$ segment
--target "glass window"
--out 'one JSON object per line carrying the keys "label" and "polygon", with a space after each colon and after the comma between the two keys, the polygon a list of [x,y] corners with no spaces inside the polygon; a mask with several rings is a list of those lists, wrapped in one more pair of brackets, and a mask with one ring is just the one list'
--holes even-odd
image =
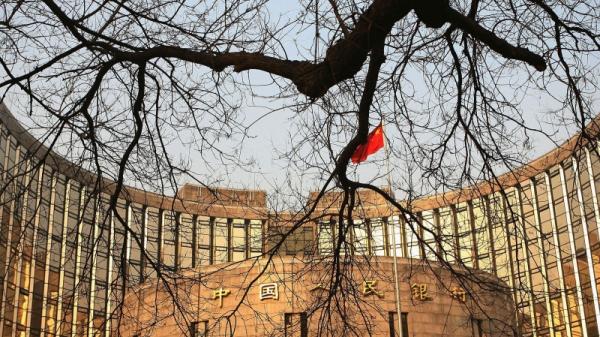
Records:
{"label": "glass window", "polygon": [[98,206],[98,218],[97,223],[98,229],[97,238],[96,269],[95,282],[94,305],[94,311],[89,315],[93,315],[94,323],[94,327],[99,326],[105,321],[104,317],[106,310],[106,301],[108,294],[108,284],[111,250],[111,224],[112,218],[108,209],[109,196],[105,194],[101,194]]}
{"label": "glass window", "polygon": [[388,219],[387,228],[388,240],[388,244],[390,248],[390,256],[404,257],[407,255],[407,251],[405,241],[405,234],[404,226],[401,226],[401,221],[400,216],[394,215]]}
{"label": "glass window", "polygon": [[[400,335],[398,328],[399,325],[397,312],[390,312],[388,318],[388,322],[390,334],[388,335],[391,337],[399,337]],[[401,320],[402,336],[407,337],[409,336],[408,313],[402,311],[401,316]]]}
{"label": "glass window", "polygon": [[529,259],[530,274],[532,281],[531,287],[536,294],[543,294],[543,276],[541,272],[541,258],[537,238],[538,233],[537,224],[537,215],[534,206],[537,207],[535,195],[532,195],[532,186],[528,184],[522,187],[521,192],[523,215],[523,230],[525,234],[524,241],[527,252],[525,252]]}
{"label": "glass window", "polygon": [[386,256],[385,245],[385,236],[384,223],[381,218],[374,218],[370,220],[371,234],[371,243],[373,254],[377,256]]}
{"label": "glass window", "polygon": [[[160,223],[161,213],[159,209],[151,207],[147,207],[146,210],[146,250],[147,254],[152,261],[154,265],[158,266],[161,262],[160,257],[160,242],[162,234],[160,227]],[[156,271],[149,260],[144,263],[144,274],[146,278],[156,276]]]}
{"label": "glass window", "polygon": [[497,276],[504,280],[505,282],[509,283],[510,273],[509,256],[508,258],[509,246],[506,234],[505,225],[505,221],[503,205],[504,204],[503,197],[500,193],[494,193],[489,199],[487,213],[492,230],[493,240],[490,245],[494,253]]}
{"label": "glass window", "polygon": [[571,162],[566,165],[564,165],[564,178],[563,183],[566,187],[567,197],[571,218],[571,228],[575,246],[575,251],[577,267],[579,272],[580,286],[582,291],[585,316],[588,326],[594,326],[595,322],[594,304],[594,300],[587,300],[594,298],[591,287],[592,284],[586,249],[585,248],[585,240],[584,225],[582,216],[586,216],[581,211],[582,205],[580,205],[577,193],[577,175]]}
{"label": "glass window", "polygon": [[192,337],[208,337],[208,321],[200,321],[196,322],[192,322],[191,325],[191,329],[190,327]]}
{"label": "glass window", "polygon": [[62,175],[58,175],[56,181],[54,200],[54,206],[52,231],[51,235],[52,241],[50,252],[50,268],[55,271],[59,270],[61,265],[60,258],[60,253],[62,249],[63,223],[65,204],[66,199],[65,198],[66,193],[65,189],[67,185]]}
{"label": "glass window", "polygon": [[262,254],[263,236],[263,231],[262,229],[263,225],[261,220],[250,220],[250,231],[249,235],[250,245],[250,257],[258,256]]}
{"label": "glass window", "polygon": [[132,284],[138,284],[142,279],[142,272],[143,258],[142,254],[145,240],[144,233],[144,228],[145,208],[139,204],[131,204],[129,207],[129,226],[133,233],[128,231],[127,233],[129,240],[130,253],[129,254],[129,278]]}
{"label": "glass window", "polygon": [[472,241],[473,234],[471,225],[471,221],[469,211],[467,203],[461,203],[456,206],[456,215],[457,223],[458,239],[459,249],[458,253],[461,261],[465,266],[469,267],[473,267],[473,239]]}
{"label": "glass window", "polygon": [[422,238],[424,242],[423,248],[425,254],[425,258],[431,260],[436,260],[437,241],[434,235],[437,233],[436,218],[436,213],[432,210],[422,212]]}
{"label": "glass window", "polygon": [[[419,241],[419,237],[422,236],[421,229],[418,223],[411,218],[407,215],[405,219],[403,229],[404,233],[403,237],[406,238],[406,248],[408,253],[407,257],[418,259],[422,258],[422,247]],[[420,215],[416,213],[415,217],[420,217]]]}
{"label": "glass window", "polygon": [[284,313],[284,337],[308,337],[308,323],[307,314],[304,312],[300,313]]}
{"label": "glass window", "polygon": [[210,217],[198,216],[196,220],[197,240],[197,258],[198,260],[197,265],[207,265],[211,263],[211,255],[210,251],[211,247],[211,226]]}
{"label": "glass window", "polygon": [[228,262],[229,260],[228,256],[229,238],[229,233],[228,220],[225,218],[215,218],[214,223],[214,262],[217,263]]}
{"label": "glass window", "polygon": [[131,237],[131,243],[130,259],[135,262],[139,264],[140,261],[142,261],[142,252],[145,239],[144,236],[144,220],[146,211],[144,206],[139,204],[131,204],[130,224],[129,225],[132,230],[133,234],[129,233]]}
{"label": "glass window", "polygon": [[453,209],[449,207],[439,208],[440,243],[441,241],[441,254],[447,262],[452,262],[456,261],[456,239],[455,230],[454,226],[455,222]]}
{"label": "glass window", "polygon": [[[545,176],[539,180],[536,186],[536,190],[540,217],[542,235],[547,269],[548,273],[547,278],[550,290],[553,293],[561,287],[556,253],[557,249],[554,236],[553,227],[553,220],[551,215],[553,211],[549,196],[550,186],[548,186],[549,176]],[[554,311],[555,305],[552,305]]]}
{"label": "glass window", "polygon": [[179,268],[192,268],[193,256],[193,220],[191,215],[183,213],[179,215],[180,222],[179,231],[179,239],[180,243],[179,252]]}
{"label": "glass window", "polygon": [[112,214],[113,237],[112,258],[113,272],[112,270],[111,280],[113,280],[113,285],[115,292],[118,292],[124,281],[123,276],[123,271],[127,269],[127,246],[128,244],[126,240],[127,234],[123,226],[123,222],[127,221],[127,213],[125,201],[118,199],[116,207],[117,212]]}
{"label": "glass window", "polygon": [[353,248],[354,254],[359,255],[369,255],[369,248],[367,226],[366,222],[360,219],[355,219],[350,221],[351,229],[352,227],[353,241]]}
{"label": "glass window", "polygon": [[171,269],[175,269],[177,260],[176,256],[177,252],[176,244],[177,238],[177,225],[176,216],[173,212],[167,211],[163,211],[163,255],[163,263],[166,267]]}
{"label": "glass window", "polygon": [[[50,169],[47,165],[44,172],[40,195],[39,214],[39,221],[35,246],[36,252],[36,261],[34,271],[33,300],[31,304],[32,310],[30,325],[32,329],[39,329],[41,324],[42,304],[42,299],[44,295],[44,283],[46,266],[47,246],[49,238],[48,234],[50,203],[50,199],[52,180]],[[2,265],[2,261],[0,261],[0,269]]]}
{"label": "glass window", "polygon": [[593,197],[592,186],[590,183],[590,175],[594,175],[589,169],[586,153],[582,151],[577,157],[579,171],[580,187],[585,219],[588,229],[590,244],[594,245],[598,243],[598,235],[595,210]]}
{"label": "glass window", "polygon": [[519,201],[522,197],[516,188],[506,191],[504,200],[507,224],[508,239],[513,250],[510,257],[514,267],[514,287],[523,290],[516,293],[516,304],[518,309],[522,314],[522,326],[525,332],[531,331],[535,317],[535,313],[532,308],[530,283],[529,278],[528,260],[526,252],[527,248],[523,246],[523,241],[526,236],[524,230],[522,212],[522,205]]}
{"label": "glass window", "polygon": [[76,265],[77,247],[80,238],[78,231],[80,216],[81,193],[80,188],[76,182],[71,181],[71,187],[69,195],[68,209],[67,213],[66,242],[64,261],[64,289],[63,295],[71,304],[74,294]]}
{"label": "glass window", "polygon": [[[7,134],[5,129],[3,126],[0,131],[0,172],[4,172],[4,167],[6,156],[5,158],[6,152],[7,138]],[[4,186],[0,186],[1,189]]]}
{"label": "glass window", "polygon": [[89,306],[89,297],[91,286],[91,272],[95,267],[93,264],[93,257],[94,249],[97,245],[96,239],[97,231],[97,227],[96,220],[98,207],[97,206],[98,202],[96,196],[89,194],[89,191],[85,190],[82,194],[83,203],[82,218],[80,221],[80,238],[79,249],[80,253],[77,269],[78,267],[79,278],[77,287],[78,293],[78,305],[81,311],[85,311],[77,318],[79,319],[87,314],[87,309]]}
{"label": "glass window", "polygon": [[282,236],[287,234],[287,236],[283,245],[284,249],[286,255],[294,255],[302,253],[308,255],[312,254],[314,238],[314,233],[313,226],[310,224],[306,223],[301,225],[292,232],[293,227],[294,228],[295,224],[282,227],[283,232],[281,234]]}
{"label": "glass window", "polygon": [[318,224],[319,231],[318,233],[319,255],[327,255],[332,254],[333,250],[333,232],[332,223],[328,220],[320,220]]}
{"label": "glass window", "polygon": [[232,219],[232,250],[233,248],[232,257],[232,261],[240,261],[246,259],[246,247],[247,249],[246,240],[246,221],[243,219]]}
{"label": "glass window", "polygon": [[486,203],[485,199],[477,199],[472,202],[472,207],[473,223],[475,231],[475,247],[477,254],[477,264],[478,268],[491,273],[495,273],[492,263],[492,255],[493,253],[490,240],[490,229],[488,223],[486,208]]}
{"label": "glass window", "polygon": [[315,241],[314,230],[314,226],[310,224],[305,224],[299,229],[301,229],[302,235],[302,243],[303,241],[302,248],[304,249],[304,253],[305,255],[309,255],[313,254]]}

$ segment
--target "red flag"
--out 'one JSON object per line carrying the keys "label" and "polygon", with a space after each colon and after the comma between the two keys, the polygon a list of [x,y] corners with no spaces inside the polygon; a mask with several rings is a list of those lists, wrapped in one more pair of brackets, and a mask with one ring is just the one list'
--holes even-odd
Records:
{"label": "red flag", "polygon": [[366,142],[358,146],[355,151],[351,158],[352,162],[356,164],[366,160],[368,156],[376,152],[384,146],[384,136],[382,124],[379,124],[368,136]]}

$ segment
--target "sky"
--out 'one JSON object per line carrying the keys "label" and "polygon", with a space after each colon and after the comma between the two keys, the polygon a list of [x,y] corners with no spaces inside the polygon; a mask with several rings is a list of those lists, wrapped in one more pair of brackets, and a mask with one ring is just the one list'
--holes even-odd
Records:
{"label": "sky", "polygon": [[[268,85],[270,77],[258,71],[251,71],[241,75],[252,80],[255,85],[256,95],[251,99],[246,100],[247,105],[243,107],[243,117],[246,125],[252,125],[249,130],[249,135],[242,144],[243,148],[239,148],[240,143],[236,141],[224,142],[224,147],[230,151],[239,150],[244,158],[253,163],[242,168],[224,167],[216,163],[209,166],[204,164],[197,153],[188,146],[179,144],[171,148],[174,156],[190,162],[192,169],[202,177],[208,177],[214,183],[224,187],[262,189],[269,192],[287,184],[296,184],[295,188],[305,191],[315,190],[319,187],[320,179],[311,179],[311,175],[300,177],[303,172],[287,171],[278,154],[291,147],[290,133],[294,131],[295,123],[299,117],[292,109],[286,108],[270,113],[280,107],[284,107],[290,102],[285,99],[276,99],[263,98],[273,94],[274,87]],[[524,119],[528,125],[534,127],[553,128],[556,133],[554,140],[560,143],[573,133],[572,129],[546,124],[548,112],[557,109],[557,105],[544,93],[531,90],[521,103]],[[299,33],[288,35],[283,43],[290,58],[311,58],[310,51],[297,46],[311,46],[314,30],[308,27]],[[297,3],[292,1],[271,1],[269,4],[273,18],[281,15],[282,20],[296,16]],[[20,94],[10,95],[6,101],[9,108],[26,125],[32,125],[22,106],[24,97]],[[546,138],[533,136],[533,150],[528,153],[530,160],[554,148],[554,144]],[[354,177],[369,181],[381,171],[368,162],[359,168]],[[562,90],[559,86],[547,88],[548,92],[560,95]],[[372,157],[381,160],[385,155],[385,151],[381,151]],[[376,184],[382,185],[386,183],[384,176],[375,180]],[[387,135],[394,141],[395,133],[391,132]],[[416,89],[425,91],[430,90],[424,86]],[[181,182],[184,183],[192,180],[184,177]],[[394,176],[395,180],[403,177]],[[394,166],[400,163],[389,163]]]}

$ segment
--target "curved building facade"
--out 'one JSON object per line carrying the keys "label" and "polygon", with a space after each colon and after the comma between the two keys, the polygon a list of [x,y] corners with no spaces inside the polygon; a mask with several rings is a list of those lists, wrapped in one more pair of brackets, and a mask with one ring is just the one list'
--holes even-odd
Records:
{"label": "curved building facade", "polygon": [[[306,263],[302,258],[286,256],[275,259],[272,263],[248,261],[206,267],[204,271],[211,277],[202,283],[193,269],[182,273],[182,281],[168,293],[159,280],[151,280],[129,291],[125,304],[124,323],[120,327],[121,334],[126,337],[141,336],[166,337],[175,335],[260,337],[267,336],[320,336],[327,337],[356,335],[379,337],[400,336],[399,329],[404,330],[404,336],[432,337],[437,336],[471,337],[475,336],[514,337],[513,301],[509,295],[497,290],[506,287],[500,280],[484,272],[476,273],[479,282],[466,281],[440,265],[400,258],[396,263],[396,271],[404,280],[400,283],[402,323],[398,322],[394,279],[394,265],[392,257],[357,258],[354,262],[354,270],[348,273],[343,287],[344,296],[336,296],[334,300],[327,301],[331,293],[324,279],[329,270],[321,264]],[[169,299],[178,298],[177,304],[186,306],[185,310],[178,310],[172,300],[161,301],[156,299]],[[334,306],[352,304],[344,308],[342,316]],[[477,294],[473,297],[460,290],[467,288]]]}
{"label": "curved building facade", "polygon": [[[265,193],[260,191],[240,191],[221,189],[214,191],[187,186],[180,190],[181,197],[172,198],[127,188],[117,202],[117,212],[107,212],[112,185],[103,181],[100,188],[95,176],[49,152],[20,125],[4,106],[0,105],[0,171],[2,175],[0,258],[0,297],[0,336],[111,336],[113,320],[120,315],[120,301],[124,290],[156,275],[156,267],[165,272],[175,272],[182,269],[231,261],[239,261],[260,255],[262,251],[263,229],[267,218]],[[194,202],[182,201],[193,197]]]}
{"label": "curved building facade", "polygon": [[[16,121],[4,106],[0,104],[0,172],[2,179],[0,218],[0,336],[109,336],[117,330],[115,320],[125,314],[122,305],[123,294],[156,282],[157,269],[166,273],[184,274],[194,270],[218,267],[245,260],[260,261],[258,257],[272,246],[272,239],[290,228],[292,222],[269,212],[264,191],[220,189],[211,191],[192,185],[185,186],[172,198],[127,187],[118,199],[116,212],[107,211],[112,182],[98,182],[95,176],[49,152]],[[417,216],[411,219],[390,212],[384,201],[363,193],[363,206],[351,223],[351,254],[384,258],[395,255],[418,266],[424,261],[486,273],[500,284],[506,284],[514,306],[513,319],[520,333],[526,336],[594,337],[600,335],[600,305],[598,296],[600,215],[598,200],[600,167],[597,143],[574,138],[562,146],[514,173],[501,176],[499,182],[416,200],[407,205]],[[313,223],[305,224],[286,239],[282,253],[297,256],[330,256],[337,234],[334,218],[321,217]],[[336,194],[329,194],[320,203],[319,213],[335,208]],[[596,138],[600,134],[594,125],[586,130]],[[485,329],[471,329],[474,336],[483,336]],[[407,317],[414,314],[408,305]],[[276,312],[285,315],[285,308]],[[414,226],[415,220],[424,226]]]}

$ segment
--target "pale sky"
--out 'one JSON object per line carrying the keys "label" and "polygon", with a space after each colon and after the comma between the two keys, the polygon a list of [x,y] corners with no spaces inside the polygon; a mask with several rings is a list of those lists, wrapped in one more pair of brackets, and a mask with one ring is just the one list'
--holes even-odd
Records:
{"label": "pale sky", "polygon": [[[299,177],[304,172],[284,171],[285,161],[280,160],[277,153],[290,148],[290,132],[294,128],[296,119],[302,118],[288,107],[264,116],[274,109],[285,106],[289,102],[285,99],[272,100],[259,97],[272,95],[275,88],[266,84],[271,81],[266,74],[256,71],[251,71],[239,75],[250,79],[255,85],[256,95],[247,100],[247,105],[243,107],[245,124],[252,125],[249,133],[250,137],[245,139],[240,150],[238,140],[223,142],[224,148],[233,151],[239,150],[243,159],[252,161],[254,164],[241,168],[223,167],[215,163],[209,167],[203,164],[201,160],[197,160],[199,154],[187,146],[178,145],[172,147],[174,158],[180,158],[191,163],[192,169],[219,186],[262,189],[270,192],[283,185],[292,185],[299,190],[306,191],[317,189],[319,181],[310,175]],[[572,131],[560,126],[554,127],[547,124],[547,112],[557,109],[556,103],[549,99],[547,94],[531,90],[530,94],[521,103],[524,118],[529,126],[547,128],[557,132],[555,142],[561,142],[568,136],[572,135]],[[291,58],[310,58],[309,51],[295,46],[310,46],[314,30],[306,29],[299,35],[287,35],[288,40],[282,42]],[[32,125],[23,108],[23,96],[19,92],[8,96],[5,102],[9,108],[26,125]],[[294,17],[295,2],[271,1],[273,18],[279,12],[284,20],[287,15]],[[547,139],[533,135],[534,149],[529,155],[530,160],[552,149],[554,145]],[[361,166],[356,175],[360,180],[369,180],[380,171],[367,162]],[[380,151],[373,158],[383,158],[386,152]],[[560,94],[557,88],[547,88],[553,94]],[[374,182],[381,185],[386,184],[385,180],[380,178]],[[406,164],[390,162],[392,168]],[[392,138],[392,146],[395,135],[391,132],[386,135]],[[393,174],[392,179],[404,179]],[[426,87],[416,89],[427,91]],[[186,177],[182,182],[189,181]],[[393,170],[396,175],[398,171]]]}

